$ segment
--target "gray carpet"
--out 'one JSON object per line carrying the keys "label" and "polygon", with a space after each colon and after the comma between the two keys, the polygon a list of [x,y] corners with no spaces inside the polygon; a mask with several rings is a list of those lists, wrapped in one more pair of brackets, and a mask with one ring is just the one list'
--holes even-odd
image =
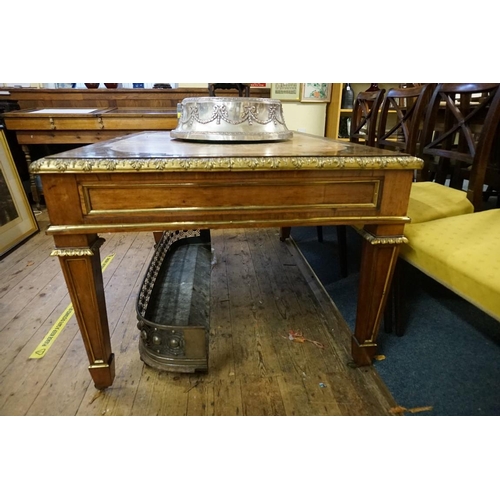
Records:
{"label": "gray carpet", "polygon": [[[379,352],[386,358],[373,363],[399,405],[409,410],[424,407],[433,407],[429,410],[412,413],[408,410],[404,415],[464,416],[500,415],[500,323],[495,320],[411,266],[406,265],[408,288],[405,335],[401,337],[385,332],[382,327],[378,338]],[[349,263],[349,274],[347,278],[340,277],[337,255],[336,228],[324,227],[324,243],[317,242],[316,228],[296,227],[292,229],[292,237],[319,278],[351,328],[354,329],[360,256],[361,238],[354,230],[348,227]]]}

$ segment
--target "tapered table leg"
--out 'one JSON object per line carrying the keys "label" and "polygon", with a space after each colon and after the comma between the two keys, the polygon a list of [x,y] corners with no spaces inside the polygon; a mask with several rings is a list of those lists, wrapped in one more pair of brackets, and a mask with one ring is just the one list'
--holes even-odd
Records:
{"label": "tapered table leg", "polygon": [[76,236],[53,236],[57,247],[51,254],[59,257],[60,262],[78,323],[90,363],[89,370],[97,389],[103,389],[112,385],[115,374],[114,357],[111,348],[109,329],[106,309],[99,248],[103,241],[95,235],[80,235]]}
{"label": "tapered table leg", "polygon": [[281,227],[280,230],[280,240],[283,241],[284,241],[290,237],[291,231],[291,227]]}
{"label": "tapered table leg", "polygon": [[[29,175],[30,179],[30,187],[34,203],[37,210],[40,210],[40,194],[36,182],[36,177],[34,173],[30,171]],[[31,162],[31,153],[28,145],[22,143],[21,147],[25,156],[26,161],[29,168]]]}
{"label": "tapered table leg", "polygon": [[381,226],[372,226],[361,232],[364,238],[362,252],[358,298],[356,325],[354,334],[352,338],[352,354],[354,362],[359,366],[370,365],[377,350],[376,341],[388,294],[399,250],[399,245],[405,241],[403,234],[403,226],[393,226],[385,228]]}

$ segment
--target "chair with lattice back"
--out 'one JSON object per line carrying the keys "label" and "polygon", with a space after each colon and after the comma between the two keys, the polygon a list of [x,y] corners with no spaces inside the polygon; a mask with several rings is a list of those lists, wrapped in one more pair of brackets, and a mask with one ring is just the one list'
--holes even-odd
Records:
{"label": "chair with lattice back", "polygon": [[385,96],[380,112],[377,129],[377,147],[403,152],[415,156],[422,130],[426,107],[435,85],[429,83],[389,89]]}
{"label": "chair with lattice back", "polygon": [[426,110],[421,141],[416,154],[424,160],[424,166],[417,174],[417,182],[412,185],[408,213],[414,223],[467,213],[480,209],[483,202],[483,184],[477,182],[476,171],[483,168],[476,165],[479,160],[476,156],[479,139],[483,130],[486,117],[500,84],[496,83],[443,83],[436,86]]}
{"label": "chair with lattice back", "polygon": [[353,110],[351,116],[351,123],[349,137],[349,141],[353,143],[361,143],[370,146],[375,146],[377,138],[377,122],[381,105],[382,105],[385,92],[385,88],[374,91],[369,91],[359,92],[355,97]]}
{"label": "chair with lattice back", "polygon": [[421,180],[435,180],[443,185],[449,177],[452,184],[460,184],[460,169],[470,166],[474,157],[480,133],[490,105],[498,88],[499,83],[444,83],[437,86],[434,92],[425,117],[423,142],[421,152],[425,157],[426,163],[420,174]]}

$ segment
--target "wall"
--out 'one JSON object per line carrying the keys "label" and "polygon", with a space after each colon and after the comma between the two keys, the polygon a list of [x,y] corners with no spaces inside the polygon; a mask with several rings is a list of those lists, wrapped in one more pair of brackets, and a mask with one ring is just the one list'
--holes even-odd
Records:
{"label": "wall", "polygon": [[310,103],[282,102],[284,119],[288,129],[324,137],[326,116],[326,103]]}

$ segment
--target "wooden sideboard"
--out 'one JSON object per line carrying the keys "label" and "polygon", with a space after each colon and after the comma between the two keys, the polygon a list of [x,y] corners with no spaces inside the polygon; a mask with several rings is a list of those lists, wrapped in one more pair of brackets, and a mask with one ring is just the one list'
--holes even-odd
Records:
{"label": "wooden sideboard", "polygon": [[[112,107],[121,108],[142,108],[165,109],[175,108],[184,98],[209,96],[208,88],[147,89],[109,89],[105,88],[91,89],[49,89],[27,88],[0,88],[1,91],[10,93],[0,95],[0,101],[16,101],[21,109],[46,108],[108,108]],[[255,87],[250,89],[250,96],[270,98],[270,88]],[[216,96],[238,96],[238,90],[216,90]]]}
{"label": "wooden sideboard", "polygon": [[[26,109],[11,111],[2,115],[6,128],[15,132],[18,142],[22,146],[26,146],[38,144],[52,145],[57,144],[89,144],[136,132],[152,130],[173,130],[177,125],[177,112],[175,108],[133,108],[129,107],[119,108],[114,107],[96,108],[87,106],[79,108],[57,108],[49,107]],[[30,163],[29,148],[25,147],[25,153]]]}

